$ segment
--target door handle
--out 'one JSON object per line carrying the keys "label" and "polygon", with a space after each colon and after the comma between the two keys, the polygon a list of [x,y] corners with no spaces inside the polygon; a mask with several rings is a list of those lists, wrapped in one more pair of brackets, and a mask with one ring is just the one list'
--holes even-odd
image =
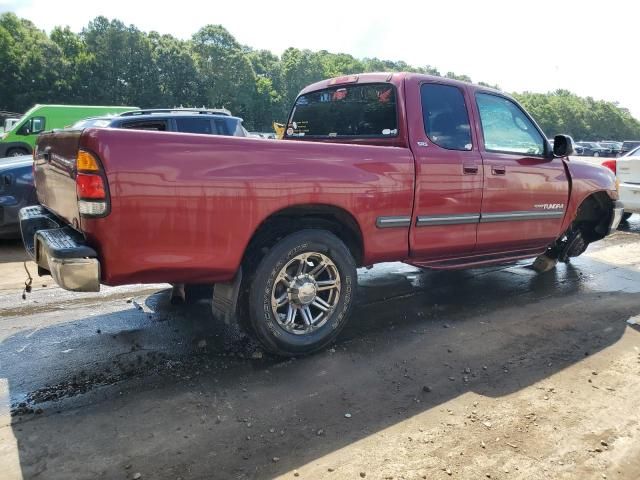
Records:
{"label": "door handle", "polygon": [[479,170],[478,165],[474,164],[464,164],[463,167],[463,173],[466,174],[477,174]]}
{"label": "door handle", "polygon": [[491,167],[492,174],[495,175],[505,175],[506,173],[506,167],[501,165],[495,165]]}

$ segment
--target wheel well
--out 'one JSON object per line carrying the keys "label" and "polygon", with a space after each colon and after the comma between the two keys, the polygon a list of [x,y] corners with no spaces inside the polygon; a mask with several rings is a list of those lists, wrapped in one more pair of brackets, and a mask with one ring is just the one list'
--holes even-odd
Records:
{"label": "wheel well", "polygon": [[606,237],[612,211],[612,201],[606,192],[597,192],[587,197],[581,204],[578,209],[576,217],[573,224],[579,227],[583,235],[588,242],[592,242]]}
{"label": "wheel well", "polygon": [[21,146],[15,146],[7,149],[7,154],[8,154],[15,151],[23,151],[27,153],[27,154],[29,153],[29,149],[26,148]]}
{"label": "wheel well", "polygon": [[253,234],[245,253],[245,262],[262,256],[282,238],[303,229],[324,229],[331,232],[344,242],[351,253],[357,265],[361,266],[364,251],[362,234],[358,223],[350,213],[338,207],[312,204],[285,208],[271,215],[264,220]]}
{"label": "wheel well", "polygon": [[5,154],[8,154],[10,151],[18,149],[20,150],[24,150],[28,153],[32,153],[33,149],[31,145],[25,142],[10,142],[6,144],[5,145]]}

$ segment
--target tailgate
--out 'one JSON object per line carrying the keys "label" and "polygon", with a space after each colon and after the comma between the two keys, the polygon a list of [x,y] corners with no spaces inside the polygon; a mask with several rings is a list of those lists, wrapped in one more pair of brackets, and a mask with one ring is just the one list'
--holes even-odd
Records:
{"label": "tailgate", "polygon": [[82,131],[76,131],[59,131],[46,133],[38,136],[34,165],[34,178],[36,186],[38,202],[79,230],[80,222],[76,191],[76,158]]}
{"label": "tailgate", "polygon": [[619,181],[623,183],[631,183],[640,184],[640,157],[636,156],[632,156],[628,157],[624,157],[618,158],[616,168]]}

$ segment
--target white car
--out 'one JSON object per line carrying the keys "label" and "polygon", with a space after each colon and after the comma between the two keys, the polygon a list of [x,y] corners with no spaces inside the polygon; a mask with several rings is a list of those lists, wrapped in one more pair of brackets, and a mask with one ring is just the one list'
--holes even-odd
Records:
{"label": "white car", "polygon": [[640,147],[636,147],[625,155],[616,159],[607,160],[602,163],[602,165],[613,170],[617,177],[619,184],[619,199],[623,202],[624,208],[623,221],[627,220],[633,213],[640,213]]}

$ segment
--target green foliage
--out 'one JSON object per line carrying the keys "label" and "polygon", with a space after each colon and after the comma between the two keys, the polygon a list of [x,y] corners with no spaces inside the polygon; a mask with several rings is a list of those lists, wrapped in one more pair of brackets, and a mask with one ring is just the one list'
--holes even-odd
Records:
{"label": "green foliage", "polygon": [[[0,15],[0,63],[4,71],[0,78],[0,110],[25,111],[36,103],[128,105],[150,108],[155,107],[197,106],[225,107],[243,118],[248,129],[271,130],[272,121],[285,121],[293,102],[302,88],[321,79],[362,72],[388,72],[405,71],[442,76],[438,69],[430,65],[413,66],[404,62],[368,58],[358,59],[348,54],[287,48],[280,58],[267,50],[254,50],[241,44],[221,25],[206,25],[186,41],[154,32],[142,32],[132,25],[127,26],[120,21],[97,16],[79,35],[68,28],[55,27],[49,36],[29,22],[9,12]],[[640,138],[640,123],[626,110],[612,103],[579,97],[567,91],[559,90],[548,94],[524,93],[516,95],[548,135],[568,133],[579,139],[613,139]],[[471,82],[468,76],[447,72],[444,77]]]}
{"label": "green foliage", "polygon": [[29,21],[21,19],[10,13],[0,14],[0,63],[3,69],[3,73],[0,77],[0,109],[15,111],[24,111],[33,105],[35,99],[41,103],[51,102],[59,98],[59,80],[61,73],[61,55],[60,48],[43,32],[39,30]]}
{"label": "green foliage", "polygon": [[562,133],[571,135],[575,140],[619,140],[640,138],[640,122],[632,116],[628,110],[620,107],[613,103],[594,99],[590,97],[580,97],[566,90],[558,90],[552,93],[545,94],[525,92],[513,95],[527,110],[534,118],[549,137]]}

